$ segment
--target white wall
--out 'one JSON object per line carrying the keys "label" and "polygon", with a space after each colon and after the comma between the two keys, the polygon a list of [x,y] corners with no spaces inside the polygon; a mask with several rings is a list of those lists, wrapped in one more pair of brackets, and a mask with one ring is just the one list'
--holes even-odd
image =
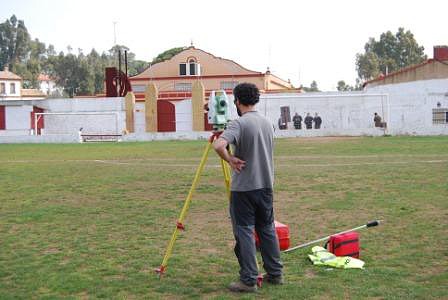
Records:
{"label": "white wall", "polygon": [[367,85],[366,92],[383,93],[389,94],[389,103],[390,122],[388,130],[392,134],[448,134],[448,124],[432,124],[432,109],[437,107],[437,102],[440,102],[442,108],[448,108],[448,79],[438,79],[436,80],[428,80],[378,86],[370,88]]}
{"label": "white wall", "polygon": [[45,112],[56,113],[90,113],[94,112],[115,113],[106,115],[91,115],[87,114],[77,115],[44,115],[44,134],[68,134],[77,133],[79,128],[83,128],[82,132],[86,134],[120,134],[125,128],[124,98],[118,97],[116,98],[92,98],[52,99],[37,101],[34,102],[36,106],[43,108]]}
{"label": "white wall", "polygon": [[[288,94],[269,94],[261,96],[257,109],[270,120],[274,126],[278,128],[278,120],[280,116],[280,107],[289,105],[290,109],[291,120],[296,112],[304,118],[308,112],[313,116],[317,112],[322,119],[321,129],[365,129],[374,127],[373,118],[374,111],[382,114],[386,120],[388,119],[387,108],[386,110],[388,98],[387,94],[355,92],[343,92],[339,93],[310,93]],[[291,121],[288,127],[290,129],[294,128]]]}
{"label": "white wall", "polygon": [[187,100],[179,101],[174,101],[172,102],[175,106],[176,133],[177,132],[188,132],[192,131],[193,127],[192,122],[193,118],[192,111],[192,106],[191,99],[185,99]]}
{"label": "white wall", "polygon": [[145,112],[145,102],[136,102],[135,107],[135,113],[134,117],[135,123],[135,132],[144,132],[146,131]]}
{"label": "white wall", "polygon": [[6,130],[30,130],[31,124],[31,113],[33,110],[33,105],[25,105],[23,106],[6,106],[5,108]]}
{"label": "white wall", "polygon": [[[291,118],[296,111],[304,117],[308,111],[313,115],[317,111],[323,120],[322,129],[304,130],[294,130],[291,122],[288,130],[276,130],[276,137],[284,137],[301,136],[376,135],[388,134],[397,135],[405,134],[418,135],[448,135],[448,124],[432,124],[432,110],[440,102],[442,107],[448,107],[448,79],[440,79],[405,83],[367,88],[364,92],[283,94],[270,94],[262,95],[256,108],[264,115],[277,127],[277,121],[280,115],[280,106],[290,106]],[[118,98],[76,98],[74,99],[49,99],[32,101],[31,104],[7,105],[6,110],[6,131],[0,131],[0,135],[28,134],[30,126],[30,114],[33,105],[44,108],[46,112],[87,112],[98,111],[118,113],[118,122],[111,116],[103,116],[87,117],[83,116],[71,117],[46,117],[45,122],[45,133],[60,132],[70,133],[75,132],[81,127],[85,128],[83,133],[121,133],[125,127],[124,98]],[[203,138],[210,134],[205,132],[191,133],[192,123],[192,112],[190,99],[173,103],[176,107],[176,126],[179,133],[173,134],[145,134],[145,114],[143,102],[136,102],[135,122],[136,134],[127,136],[123,140],[147,140],[176,138],[189,139]],[[386,131],[374,127],[373,117],[375,111],[389,124]],[[231,114],[233,118],[237,117],[235,106],[231,104]],[[233,104],[233,97],[229,96],[229,101]]]}

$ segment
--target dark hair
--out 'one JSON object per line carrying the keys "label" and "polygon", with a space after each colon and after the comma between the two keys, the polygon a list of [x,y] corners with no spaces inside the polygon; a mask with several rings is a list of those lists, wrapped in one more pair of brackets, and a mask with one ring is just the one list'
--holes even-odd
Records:
{"label": "dark hair", "polygon": [[234,93],[235,100],[239,100],[240,103],[244,105],[254,105],[259,102],[259,100],[260,94],[258,89],[257,86],[251,83],[241,83],[236,86],[233,90],[233,95]]}

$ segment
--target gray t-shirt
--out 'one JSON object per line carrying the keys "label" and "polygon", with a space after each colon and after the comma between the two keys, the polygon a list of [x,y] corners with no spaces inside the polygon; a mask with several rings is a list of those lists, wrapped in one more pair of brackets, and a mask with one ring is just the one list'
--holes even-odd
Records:
{"label": "gray t-shirt", "polygon": [[273,188],[274,173],[273,158],[273,127],[270,121],[256,111],[251,111],[245,113],[239,118],[230,122],[221,137],[234,146],[234,155],[246,162],[245,166],[239,174],[235,172],[232,173],[232,178],[231,191],[248,191],[266,188]]}

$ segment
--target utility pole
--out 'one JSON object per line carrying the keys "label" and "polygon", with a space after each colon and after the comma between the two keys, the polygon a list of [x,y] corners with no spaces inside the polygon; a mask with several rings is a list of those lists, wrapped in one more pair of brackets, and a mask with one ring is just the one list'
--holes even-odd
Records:
{"label": "utility pole", "polygon": [[114,46],[117,45],[116,36],[116,26],[117,22],[115,21],[113,21],[114,31]]}

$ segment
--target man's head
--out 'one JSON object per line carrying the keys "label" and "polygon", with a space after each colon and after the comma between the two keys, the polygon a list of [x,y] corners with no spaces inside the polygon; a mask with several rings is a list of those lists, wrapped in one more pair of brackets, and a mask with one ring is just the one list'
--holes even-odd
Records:
{"label": "man's head", "polygon": [[247,106],[255,105],[255,104],[259,102],[259,98],[260,94],[258,89],[257,86],[251,83],[240,83],[242,84],[238,84],[233,90],[233,93],[235,98],[235,102],[238,100],[240,104]]}
{"label": "man's head", "polygon": [[374,115],[377,116],[377,113],[375,111]]}

